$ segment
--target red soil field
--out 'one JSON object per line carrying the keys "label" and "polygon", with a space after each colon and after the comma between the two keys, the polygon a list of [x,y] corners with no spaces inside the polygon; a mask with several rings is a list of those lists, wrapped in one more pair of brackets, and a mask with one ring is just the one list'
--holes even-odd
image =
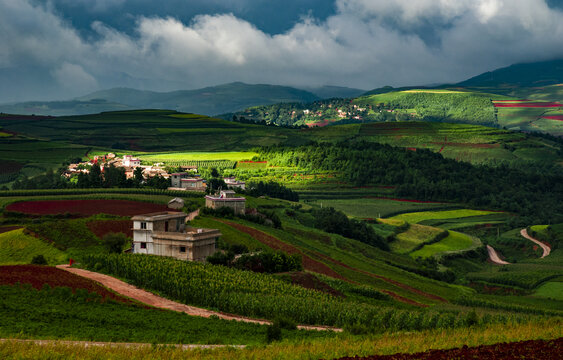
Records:
{"label": "red soil field", "polygon": [[365,357],[343,357],[338,360],[350,360],[354,359],[371,360],[412,360],[416,359],[425,360],[474,359],[486,359],[490,360],[501,359],[514,359],[543,360],[548,359],[555,360],[559,360],[563,359],[563,338],[559,338],[552,340],[532,340],[509,343],[502,343],[491,345],[483,345],[476,347],[472,347],[464,346],[459,348],[444,350],[431,350],[424,352],[412,354],[377,355]]}
{"label": "red soil field", "polygon": [[63,214],[67,213],[72,214],[77,214],[83,216],[89,216],[102,213],[123,216],[130,216],[147,213],[165,211],[169,211],[166,205],[126,200],[52,200],[48,201],[28,201],[12,203],[7,206],[5,210],[34,215]]}
{"label": "red soil field", "polygon": [[526,102],[524,103],[494,103],[495,108],[496,107],[502,107],[523,108],[538,108],[559,107],[563,107],[563,104],[558,103],[554,102]]}
{"label": "red soil field", "polygon": [[0,285],[13,285],[17,283],[24,284],[30,284],[36,289],[41,289],[45,283],[52,287],[69,287],[74,290],[79,289],[84,289],[90,292],[94,292],[106,299],[110,299],[124,303],[132,304],[132,301],[113,292],[93,281],[66,271],[58,269],[54,267],[35,265],[13,265],[9,266],[0,266]]}
{"label": "red soil field", "polygon": [[551,115],[549,116],[543,116],[541,117],[547,119],[563,121],[563,115]]}
{"label": "red soil field", "polygon": [[133,222],[129,220],[96,220],[87,222],[87,227],[100,239],[108,233],[124,233],[127,237],[132,238],[133,234],[132,232]]}

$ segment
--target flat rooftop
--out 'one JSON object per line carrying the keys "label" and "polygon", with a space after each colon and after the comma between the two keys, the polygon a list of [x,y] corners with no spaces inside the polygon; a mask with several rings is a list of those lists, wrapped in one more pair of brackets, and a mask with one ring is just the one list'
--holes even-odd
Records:
{"label": "flat rooftop", "polygon": [[164,211],[162,212],[157,212],[137,215],[132,217],[131,220],[136,221],[154,221],[174,219],[179,218],[183,218],[187,217],[187,213],[181,212]]}

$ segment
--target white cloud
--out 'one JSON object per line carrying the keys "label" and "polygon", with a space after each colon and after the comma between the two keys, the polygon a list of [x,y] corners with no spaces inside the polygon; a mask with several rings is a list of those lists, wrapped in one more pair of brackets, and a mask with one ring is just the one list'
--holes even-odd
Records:
{"label": "white cloud", "polygon": [[[189,25],[174,18],[139,17],[134,35],[123,33],[96,21],[91,26],[99,36],[94,39],[81,38],[74,29],[47,8],[33,5],[24,0],[0,0],[0,66],[24,73],[27,67],[39,66],[48,70],[54,80],[64,86],[60,96],[89,91],[96,87],[107,87],[114,74],[127,74],[134,78],[141,78],[154,87],[175,83],[176,87],[191,88],[233,81],[243,81],[251,83],[274,83],[300,86],[330,84],[366,88],[372,88],[389,84],[394,86],[458,81],[481,72],[518,62],[563,57],[563,13],[548,7],[544,0],[396,0],[336,0],[337,13],[322,22],[306,17],[285,33],[273,35],[264,33],[253,25],[231,14],[205,15],[195,17]],[[428,41],[429,32],[434,43]],[[7,93],[0,90],[0,97]]]}
{"label": "white cloud", "polygon": [[60,85],[66,89],[73,91],[79,90],[80,91],[92,91],[97,89],[98,85],[95,78],[84,70],[80,65],[64,62],[61,66],[53,70],[51,73],[54,78]]}

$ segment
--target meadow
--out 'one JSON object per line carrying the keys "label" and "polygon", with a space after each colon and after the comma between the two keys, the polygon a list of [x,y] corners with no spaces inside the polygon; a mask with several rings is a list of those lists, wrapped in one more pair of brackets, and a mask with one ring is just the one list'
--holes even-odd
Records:
{"label": "meadow", "polygon": [[68,258],[64,252],[49,244],[31,235],[26,234],[23,229],[12,230],[8,232],[0,233],[0,264],[8,265],[13,264],[29,264],[36,255],[43,255],[49,264],[56,264],[65,263]]}
{"label": "meadow", "polygon": [[409,255],[415,258],[420,257],[424,258],[438,255],[442,253],[448,253],[480,247],[482,243],[477,239],[475,239],[466,234],[453,231],[448,231],[448,236],[436,243],[425,245],[419,250],[410,253]]}

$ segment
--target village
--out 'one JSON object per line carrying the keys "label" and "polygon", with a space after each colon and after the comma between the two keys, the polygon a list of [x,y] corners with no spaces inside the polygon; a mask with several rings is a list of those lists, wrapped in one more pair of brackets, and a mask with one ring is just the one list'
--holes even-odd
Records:
{"label": "village", "polygon": [[[81,173],[89,175],[91,167],[97,164],[103,174],[105,167],[113,167],[123,169],[127,179],[131,179],[136,176],[135,172],[141,171],[142,176],[144,180],[155,177],[161,177],[170,181],[168,190],[205,192],[207,188],[207,183],[198,172],[198,166],[180,166],[176,168],[167,167],[164,163],[157,163],[149,165],[142,165],[140,158],[127,154],[120,157],[113,153],[109,153],[104,155],[97,155],[85,162],[75,163],[70,164],[65,170],[62,175],[68,178],[72,178]],[[237,180],[234,176],[222,178],[228,189],[241,190],[245,190],[246,186],[245,182]]]}

